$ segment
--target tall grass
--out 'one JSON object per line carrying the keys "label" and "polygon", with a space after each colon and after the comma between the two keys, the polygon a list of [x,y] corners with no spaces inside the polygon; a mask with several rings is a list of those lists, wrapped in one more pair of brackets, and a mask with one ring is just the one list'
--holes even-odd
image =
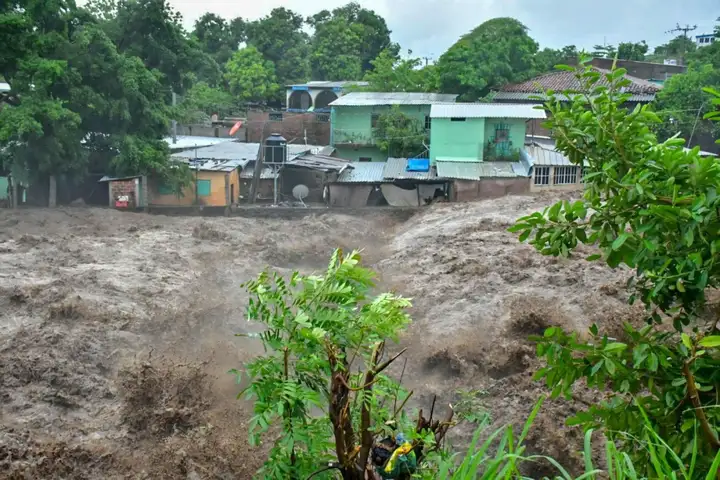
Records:
{"label": "tall grass", "polygon": [[592,438],[593,430],[585,432],[583,453],[584,459],[584,472],[579,476],[573,476],[555,459],[540,455],[525,455],[526,448],[524,442],[542,404],[542,398],[536,405],[517,439],[511,426],[504,427],[492,433],[481,443],[485,425],[477,429],[469,446],[461,461],[456,456],[440,461],[437,471],[422,473],[424,479],[451,480],[539,480],[524,476],[521,472],[521,466],[530,463],[542,462],[551,466],[557,471],[552,480],[717,480],[720,469],[720,451],[715,457],[709,472],[701,472],[695,465],[699,440],[696,436],[693,446],[693,460],[690,465],[683,465],[678,456],[654,430],[646,417],[646,435],[641,443],[647,450],[649,461],[648,465],[635,465],[628,454],[618,449],[612,441],[605,441],[606,465],[604,469],[593,466]]}

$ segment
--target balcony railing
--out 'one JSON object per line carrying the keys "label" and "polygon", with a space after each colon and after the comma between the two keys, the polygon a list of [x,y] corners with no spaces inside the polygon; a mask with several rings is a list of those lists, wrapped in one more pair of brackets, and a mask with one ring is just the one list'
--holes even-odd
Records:
{"label": "balcony railing", "polygon": [[375,142],[371,135],[358,132],[350,132],[337,130],[333,130],[333,140],[336,145],[348,145],[367,146],[371,146],[375,144]]}

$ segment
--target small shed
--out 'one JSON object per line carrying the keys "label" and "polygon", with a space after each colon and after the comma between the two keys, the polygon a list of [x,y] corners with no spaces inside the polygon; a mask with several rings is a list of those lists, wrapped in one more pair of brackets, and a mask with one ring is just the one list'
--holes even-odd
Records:
{"label": "small shed", "polygon": [[341,172],[336,180],[329,183],[325,195],[327,204],[336,207],[351,207],[355,208],[369,206],[388,205],[380,189],[382,184],[387,183],[384,179],[383,172],[386,162],[364,162],[349,164],[348,168]]}
{"label": "small shed", "polygon": [[565,155],[554,148],[554,143],[540,142],[533,142],[526,146],[526,151],[532,161],[532,175],[530,181],[530,191],[553,190],[564,190],[569,191],[583,189],[582,179],[583,171],[582,167],[571,162]]}
{"label": "small shed", "polygon": [[146,176],[135,175],[135,176],[116,177],[104,176],[98,182],[107,184],[109,193],[109,206],[112,208],[132,210],[133,209],[144,208],[148,206],[148,180]]}

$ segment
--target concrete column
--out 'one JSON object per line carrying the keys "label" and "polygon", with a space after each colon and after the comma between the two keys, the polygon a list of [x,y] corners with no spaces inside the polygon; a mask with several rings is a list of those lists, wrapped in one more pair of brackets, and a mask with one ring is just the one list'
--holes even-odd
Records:
{"label": "concrete column", "polygon": [[11,196],[10,201],[12,202],[11,205],[13,209],[16,209],[18,205],[18,194],[17,183],[13,177],[12,179],[11,192]]}
{"label": "concrete column", "polygon": [[48,204],[49,208],[55,208],[57,205],[56,177],[52,174],[49,178],[49,193]]}

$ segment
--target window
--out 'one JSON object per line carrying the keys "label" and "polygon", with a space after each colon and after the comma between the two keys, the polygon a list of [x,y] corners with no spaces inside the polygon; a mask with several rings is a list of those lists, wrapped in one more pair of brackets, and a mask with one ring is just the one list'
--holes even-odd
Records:
{"label": "window", "polygon": [[270,112],[269,115],[269,120],[272,121],[282,121],[283,119],[283,112]]}
{"label": "window", "polygon": [[545,166],[543,167],[534,167],[535,171],[535,175],[534,182],[535,185],[549,185],[550,167]]}
{"label": "window", "polygon": [[450,118],[451,122],[465,122],[466,120],[466,118],[464,117],[452,117]]}
{"label": "window", "polygon": [[573,184],[577,183],[577,166],[564,166],[562,167],[555,167],[554,172],[554,178],[553,184],[558,185],[566,185]]}
{"label": "window", "polygon": [[316,114],[316,118],[317,122],[322,123],[328,123],[329,121],[329,114]]}
{"label": "window", "polygon": [[430,130],[431,128],[431,119],[429,115],[426,115],[425,118],[425,130]]}
{"label": "window", "polygon": [[379,114],[373,113],[371,116],[371,127],[376,129],[379,118]]}
{"label": "window", "polygon": [[158,194],[163,195],[169,195],[174,194],[174,192],[171,186],[167,184],[163,183],[162,183],[158,185],[157,190]]}
{"label": "window", "polygon": [[197,192],[198,196],[210,196],[211,192],[211,180],[197,180]]}
{"label": "window", "polygon": [[371,162],[372,160],[372,158],[368,157],[359,157],[359,162]]}

